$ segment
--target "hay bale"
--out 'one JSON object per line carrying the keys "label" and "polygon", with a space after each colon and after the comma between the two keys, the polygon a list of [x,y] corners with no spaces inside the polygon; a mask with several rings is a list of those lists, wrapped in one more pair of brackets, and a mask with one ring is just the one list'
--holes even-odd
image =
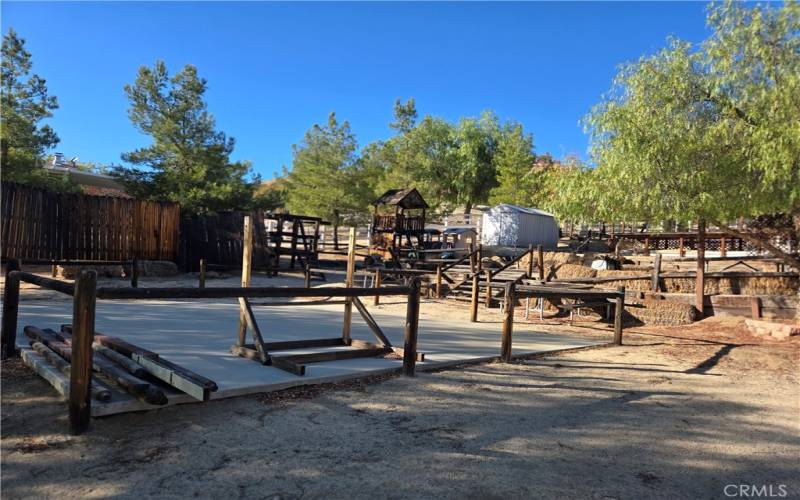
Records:
{"label": "hay bale", "polygon": [[[800,286],[800,278],[790,277],[706,277],[704,284],[704,293],[711,295],[723,294],[728,295],[794,295]],[[664,292],[677,293],[695,293],[696,278],[663,278]]]}
{"label": "hay bale", "polygon": [[553,275],[556,279],[573,278],[592,278],[596,276],[598,271],[589,267],[577,264],[561,264],[555,268]]}
{"label": "hay bale", "polygon": [[648,299],[641,300],[626,300],[626,306],[625,311],[646,325],[662,325],[673,326],[690,324],[696,320],[696,309],[690,304],[666,300]]}
{"label": "hay bale", "polygon": [[[597,287],[608,289],[615,289],[620,286],[624,286],[629,291],[649,291],[651,288],[651,281],[649,276],[641,279],[629,280],[611,281],[597,284]],[[624,270],[598,270],[596,277],[611,278],[618,276],[629,276],[643,273],[633,271],[626,267]]]}

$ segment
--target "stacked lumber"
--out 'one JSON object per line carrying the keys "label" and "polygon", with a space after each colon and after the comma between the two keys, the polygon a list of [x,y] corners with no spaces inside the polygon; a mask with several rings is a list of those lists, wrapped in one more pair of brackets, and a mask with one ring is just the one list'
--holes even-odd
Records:
{"label": "stacked lumber", "polygon": [[[102,402],[110,401],[114,392],[122,391],[150,405],[162,406],[169,402],[168,393],[183,392],[199,400],[206,401],[210,398],[210,392],[217,391],[217,384],[212,381],[161,358],[157,354],[114,337],[96,333],[92,347],[94,352],[92,357],[93,371],[91,391],[93,399]],[[60,332],[49,329],[41,329],[34,326],[26,326],[23,331],[29,339],[31,347],[55,369],[40,374],[64,395],[68,393],[72,354],[72,329],[70,325],[62,325]]]}

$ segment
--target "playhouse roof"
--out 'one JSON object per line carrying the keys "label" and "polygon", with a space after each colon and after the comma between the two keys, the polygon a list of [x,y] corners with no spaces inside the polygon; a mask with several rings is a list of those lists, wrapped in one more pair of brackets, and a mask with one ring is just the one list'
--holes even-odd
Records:
{"label": "playhouse roof", "polygon": [[390,189],[372,203],[375,206],[382,205],[399,206],[404,209],[411,209],[428,208],[428,205],[417,190],[414,188],[408,188],[404,189]]}

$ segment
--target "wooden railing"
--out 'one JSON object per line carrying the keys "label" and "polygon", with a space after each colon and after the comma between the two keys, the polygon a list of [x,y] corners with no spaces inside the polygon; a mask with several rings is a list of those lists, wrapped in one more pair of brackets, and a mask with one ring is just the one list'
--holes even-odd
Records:
{"label": "wooden railing", "polygon": [[395,216],[382,216],[378,215],[373,217],[373,230],[380,231],[394,231],[398,232],[409,231],[420,231],[424,230],[424,219],[419,216],[409,217],[401,215]]}

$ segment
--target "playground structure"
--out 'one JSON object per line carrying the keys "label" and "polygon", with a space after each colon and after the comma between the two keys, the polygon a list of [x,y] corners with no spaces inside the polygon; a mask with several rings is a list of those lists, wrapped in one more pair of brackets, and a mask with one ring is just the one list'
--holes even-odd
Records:
{"label": "playground structure", "polygon": [[415,187],[408,189],[390,189],[372,203],[374,210],[372,222],[372,233],[370,243],[370,253],[377,253],[388,259],[398,259],[399,249],[425,249],[424,239],[427,204]]}

